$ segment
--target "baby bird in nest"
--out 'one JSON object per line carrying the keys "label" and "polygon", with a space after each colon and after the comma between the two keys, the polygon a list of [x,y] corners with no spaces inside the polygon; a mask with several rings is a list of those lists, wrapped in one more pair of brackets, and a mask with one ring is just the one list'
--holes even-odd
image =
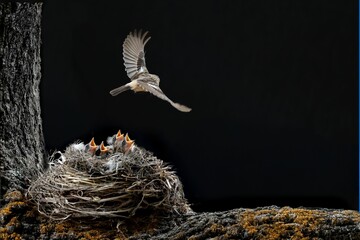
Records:
{"label": "baby bird in nest", "polygon": [[148,92],[154,95],[163,100],[167,101],[174,107],[178,110],[184,112],[190,112],[191,108],[174,102],[165,95],[159,86],[160,80],[158,76],[154,74],[150,74],[146,67],[144,47],[151,37],[147,37],[148,32],[145,32],[143,35],[141,29],[138,33],[136,30],[128,35],[123,44],[123,56],[125,68],[127,74],[131,81],[124,85],[114,89],[110,91],[111,96],[115,96],[127,90],[132,90],[135,92]]}
{"label": "baby bird in nest", "polygon": [[106,141],[108,145],[105,145],[103,140],[100,145],[96,145],[94,138],[92,138],[90,142],[88,144],[84,145],[84,143],[75,143],[70,146],[74,150],[88,153],[93,156],[106,156],[113,153],[117,152],[121,152],[125,154],[129,153],[133,151],[135,146],[135,141],[131,139],[130,138],[127,132],[125,136],[124,135],[120,130],[116,134],[110,137],[108,137],[107,141]]}

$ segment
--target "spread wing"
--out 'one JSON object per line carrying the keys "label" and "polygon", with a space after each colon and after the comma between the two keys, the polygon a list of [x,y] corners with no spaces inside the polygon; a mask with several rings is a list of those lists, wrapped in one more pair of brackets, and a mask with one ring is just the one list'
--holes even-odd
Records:
{"label": "spread wing", "polygon": [[154,82],[150,80],[152,79],[145,78],[141,78],[137,80],[137,83],[145,90],[156,96],[161,99],[167,101],[174,107],[180,111],[185,112],[190,112],[192,109],[178,103],[176,103],[169,99],[162,91],[159,86],[153,83]]}
{"label": "spread wing", "polygon": [[148,72],[146,68],[144,47],[151,37],[147,37],[148,31],[143,34],[141,29],[138,33],[136,29],[134,32],[130,32],[123,44],[123,57],[124,61],[125,69],[129,78],[132,79],[137,73],[144,72]]}

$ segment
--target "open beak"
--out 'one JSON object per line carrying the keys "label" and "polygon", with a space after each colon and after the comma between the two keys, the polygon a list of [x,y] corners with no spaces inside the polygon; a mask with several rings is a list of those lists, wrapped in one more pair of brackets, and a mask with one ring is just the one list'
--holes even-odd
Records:
{"label": "open beak", "polygon": [[121,133],[120,129],[116,135],[116,141],[120,141],[124,140],[124,135],[122,134]]}
{"label": "open beak", "polygon": [[100,145],[100,155],[102,155],[106,154],[109,150],[105,145],[104,147],[104,142],[102,141]]}
{"label": "open beak", "polygon": [[134,145],[134,140],[131,140],[128,134],[126,134],[125,139],[125,143],[124,152],[127,153],[127,152],[132,150]]}
{"label": "open beak", "polygon": [[94,137],[93,137],[90,142],[89,144],[90,150],[89,148],[89,152],[94,153],[95,153],[96,149],[97,151],[97,146],[94,140]]}

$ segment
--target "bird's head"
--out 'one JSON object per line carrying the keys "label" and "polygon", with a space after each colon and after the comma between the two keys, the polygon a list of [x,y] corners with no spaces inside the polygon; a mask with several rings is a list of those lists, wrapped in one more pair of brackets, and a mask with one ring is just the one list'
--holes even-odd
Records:
{"label": "bird's head", "polygon": [[151,76],[157,83],[158,85],[160,81],[160,80],[159,76],[154,74],[151,74]]}

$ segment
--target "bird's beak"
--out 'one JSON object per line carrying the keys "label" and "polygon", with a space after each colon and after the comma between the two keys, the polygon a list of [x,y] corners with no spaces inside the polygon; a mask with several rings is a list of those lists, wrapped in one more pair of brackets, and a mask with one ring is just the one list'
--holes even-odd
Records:
{"label": "bird's beak", "polygon": [[116,135],[116,141],[120,141],[124,140],[124,135],[122,134],[121,133],[120,129]]}
{"label": "bird's beak", "polygon": [[134,140],[131,140],[128,134],[126,134],[125,139],[125,147],[124,152],[126,153],[131,150],[132,150],[134,144]]}
{"label": "bird's beak", "polygon": [[103,141],[102,141],[100,145],[100,155],[106,154],[109,150],[106,146],[105,148]]}
{"label": "bird's beak", "polygon": [[89,144],[90,148],[89,150],[92,154],[93,153],[96,151],[97,147],[97,146],[94,140],[94,137],[93,137],[90,142]]}

